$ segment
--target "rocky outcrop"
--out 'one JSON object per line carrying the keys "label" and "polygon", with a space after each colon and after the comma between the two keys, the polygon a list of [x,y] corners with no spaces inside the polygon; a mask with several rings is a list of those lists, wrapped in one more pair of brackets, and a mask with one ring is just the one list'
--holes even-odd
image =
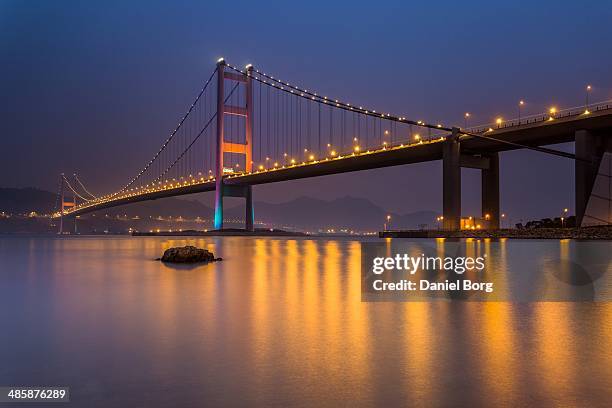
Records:
{"label": "rocky outcrop", "polygon": [[185,246],[183,247],[175,247],[167,249],[160,259],[162,262],[173,263],[205,263],[218,261],[222,258],[215,258],[213,253],[205,249],[201,249],[193,246]]}

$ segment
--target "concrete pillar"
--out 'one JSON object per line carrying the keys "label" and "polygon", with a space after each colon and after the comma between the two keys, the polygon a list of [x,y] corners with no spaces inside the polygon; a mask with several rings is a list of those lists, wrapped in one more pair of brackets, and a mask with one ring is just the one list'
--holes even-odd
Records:
{"label": "concrete pillar", "polygon": [[576,223],[579,227],[582,222],[598,171],[599,166],[603,155],[603,148],[601,138],[586,130],[579,130],[575,132],[575,153],[576,157],[575,164],[575,205]]}
{"label": "concrete pillar", "polygon": [[446,230],[460,230],[461,206],[461,178],[460,155],[459,128],[453,128],[452,134],[443,144],[443,228]]}
{"label": "concrete pillar", "polygon": [[489,161],[488,169],[481,170],[481,199],[482,219],[488,219],[489,229],[499,229],[500,225],[500,209],[499,186],[499,154],[496,152],[488,155]]}
{"label": "concrete pillar", "polygon": [[254,212],[252,196],[252,186],[248,185],[245,190],[245,229],[248,231],[254,231]]}

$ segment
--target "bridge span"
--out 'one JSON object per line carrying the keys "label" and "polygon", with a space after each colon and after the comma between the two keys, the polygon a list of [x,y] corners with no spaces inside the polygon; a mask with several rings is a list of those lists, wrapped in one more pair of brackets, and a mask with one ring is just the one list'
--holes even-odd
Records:
{"label": "bridge span", "polygon": [[[499,184],[499,152],[528,148],[566,157],[574,161],[576,176],[575,210],[578,222],[582,223],[604,155],[612,151],[612,103],[602,103],[522,118],[469,129],[462,129],[417,121],[378,112],[328,98],[283,82],[249,67],[242,71],[221,62],[177,128],[141,172],[120,191],[100,197],[82,197],[82,203],[65,206],[62,193],[62,207],[53,217],[75,216],[130,203],[209,191],[216,191],[215,228],[223,228],[223,196],[245,197],[246,203],[246,229],[253,229],[252,186],[262,184],[416,163],[441,160],[443,168],[443,223],[445,230],[459,229],[461,214],[461,167],[481,169],[482,175],[482,214],[486,214],[492,228],[498,228],[500,219]],[[569,142],[575,142],[575,154],[554,151],[541,146]],[[216,81],[216,97],[205,98],[207,88]],[[206,157],[192,154],[199,142]],[[187,131],[189,120],[194,120],[191,130]]]}

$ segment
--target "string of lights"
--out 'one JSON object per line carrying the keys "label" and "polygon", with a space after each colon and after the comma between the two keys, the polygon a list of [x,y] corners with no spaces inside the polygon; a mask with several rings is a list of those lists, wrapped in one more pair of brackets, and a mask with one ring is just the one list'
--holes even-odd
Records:
{"label": "string of lights", "polygon": [[217,67],[215,69],[204,85],[194,101],[191,105],[187,112],[179,122],[176,128],[174,129],[158,151],[153,157],[137,175],[120,190],[114,194],[119,194],[127,189],[141,177],[150,167],[164,150],[180,129],[187,118],[193,110],[195,106],[202,96],[210,83],[217,72]]}
{"label": "string of lights", "polygon": [[[283,81],[256,69],[255,72],[259,75],[251,75],[251,78],[266,85],[274,87],[289,94],[293,94],[302,98],[309,99],[325,105],[332,106],[344,110],[359,113],[364,115],[402,123],[411,124],[422,127],[448,131],[452,131],[452,128],[439,124],[433,125],[420,120],[416,121],[386,113],[380,113],[373,109],[367,109],[362,106],[356,106],[338,99],[333,99],[322,96],[318,93],[292,85],[289,82]],[[245,75],[247,73],[232,65],[225,64],[230,68],[238,73]]]}
{"label": "string of lights", "polygon": [[[200,137],[207,129],[216,117],[218,113],[214,113],[197,135],[191,142],[167,168],[163,171],[161,175],[156,178],[153,183],[159,182],[163,177],[165,175],[180,161],[196,142]],[[225,102],[227,102],[238,87],[238,84],[236,84],[231,91],[227,97],[226,96]]]}
{"label": "string of lights", "polygon": [[[232,145],[225,153],[229,155],[224,162],[223,177],[232,178],[248,176],[257,173],[270,172],[373,154],[378,154],[384,151],[411,148],[423,144],[443,142],[450,132],[458,131],[461,139],[477,138],[574,159],[574,154],[511,142],[497,136],[501,129],[515,125],[510,121],[498,120],[496,130],[491,127],[478,131],[467,129],[452,128],[408,119],[356,106],[295,86],[257,70],[244,70],[225,64],[230,69],[250,79],[236,78],[234,73],[225,78],[238,81],[223,100],[230,110],[223,131],[226,142]],[[205,92],[215,74],[219,75],[220,70],[215,70],[187,112],[158,152],[137,176],[120,191],[97,198],[87,191],[75,174],[76,181],[94,200],[86,200],[79,194],[84,202],[66,211],[71,212],[116,200],[129,201],[136,197],[161,191],[179,189],[198,184],[207,190],[214,179],[216,134],[215,127],[217,93],[213,91]],[[241,153],[242,136],[246,126],[244,108],[247,97],[240,87],[248,83],[252,87],[251,134],[251,166],[242,166],[245,154]],[[570,112],[568,118],[575,114],[588,115],[600,108],[597,104],[589,104],[580,112]],[[545,120],[556,120],[562,115],[555,108]],[[520,116],[519,123],[529,120],[530,116]],[[204,149],[193,147],[199,140]],[[211,109],[209,114],[207,107],[209,97]],[[140,179],[139,187],[133,186]]]}

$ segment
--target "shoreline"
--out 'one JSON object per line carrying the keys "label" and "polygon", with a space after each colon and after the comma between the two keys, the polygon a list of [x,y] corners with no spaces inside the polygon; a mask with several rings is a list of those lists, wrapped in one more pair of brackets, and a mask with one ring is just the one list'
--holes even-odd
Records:
{"label": "shoreline", "polygon": [[561,239],[594,240],[601,241],[612,240],[612,226],[598,226],[596,227],[570,228],[551,228],[480,230],[446,231],[442,230],[394,230],[380,231],[376,234],[328,234],[308,233],[291,231],[259,229],[252,232],[240,229],[214,230],[207,231],[199,230],[146,232],[91,234],[77,234],[67,233],[60,235],[53,233],[38,233],[24,232],[0,233],[4,237],[28,236],[71,237],[104,236],[147,237],[195,237],[234,236],[267,237],[335,238],[379,238],[434,239],[438,238],[451,239],[532,239],[537,240],[548,239],[557,240]]}
{"label": "shoreline", "polygon": [[284,236],[293,237],[301,237],[310,236],[309,234],[298,232],[279,230],[274,230],[258,229],[252,232],[240,229],[228,229],[224,230],[213,230],[209,231],[189,230],[178,232],[163,231],[155,232],[132,232],[130,236],[263,236],[280,237]]}
{"label": "shoreline", "polygon": [[378,236],[381,238],[472,238],[479,239],[488,238],[497,239],[501,238],[516,239],[567,239],[590,240],[612,240],[612,226],[592,226],[594,227],[570,228],[534,228],[486,230],[469,230],[455,231],[433,230],[396,230],[380,231]]}

